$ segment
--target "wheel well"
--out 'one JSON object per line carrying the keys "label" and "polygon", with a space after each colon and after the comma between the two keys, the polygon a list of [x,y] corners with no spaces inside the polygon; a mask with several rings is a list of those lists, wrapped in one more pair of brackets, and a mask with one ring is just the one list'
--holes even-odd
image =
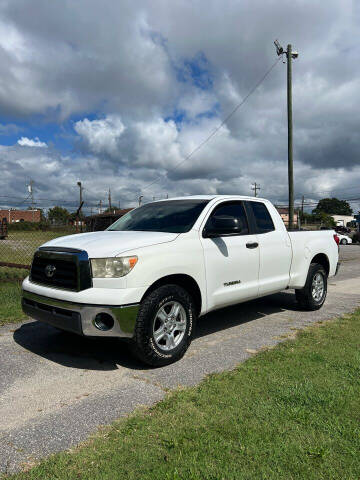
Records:
{"label": "wheel well", "polygon": [[329,275],[330,267],[328,258],[325,254],[321,253],[322,254],[317,254],[311,261],[311,263],[316,263],[321,264],[324,268],[327,274],[328,275]]}
{"label": "wheel well", "polygon": [[155,282],[147,289],[142,298],[141,301],[149,294],[161,286],[169,284],[175,284],[180,286],[186,290],[193,297],[195,304],[197,314],[199,314],[201,310],[202,301],[201,292],[199,287],[197,283],[191,276],[184,274],[176,274],[163,277]]}

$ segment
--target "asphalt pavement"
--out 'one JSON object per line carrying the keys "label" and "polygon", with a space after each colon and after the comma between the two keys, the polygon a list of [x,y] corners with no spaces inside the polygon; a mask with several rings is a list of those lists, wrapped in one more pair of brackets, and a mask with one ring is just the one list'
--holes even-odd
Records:
{"label": "asphalt pavement", "polygon": [[315,312],[303,312],[298,309],[293,292],[289,291],[214,312],[199,319],[196,337],[184,358],[175,364],[157,369],[146,368],[130,356],[126,344],[114,339],[88,339],[61,332],[42,323],[30,320],[0,328],[0,473],[10,473],[51,453],[70,448],[85,440],[102,425],[107,424],[141,405],[150,405],[162,399],[169,389],[197,384],[208,374],[230,369],[264,347],[275,345],[297,330],[315,322],[324,321],[354,310],[360,305],[360,245],[341,246],[342,266],[337,277],[330,279],[328,296],[324,308]]}

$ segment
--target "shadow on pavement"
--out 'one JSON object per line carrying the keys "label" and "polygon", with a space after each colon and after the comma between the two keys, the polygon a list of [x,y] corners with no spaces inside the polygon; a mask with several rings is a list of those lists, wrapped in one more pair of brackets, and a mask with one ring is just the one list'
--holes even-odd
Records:
{"label": "shadow on pavement", "polygon": [[[88,338],[61,331],[41,322],[33,321],[23,325],[15,331],[13,335],[15,342],[27,350],[46,359],[68,367],[89,370],[107,371],[116,369],[120,366],[136,370],[146,370],[146,366],[132,356],[128,344],[124,341],[112,338]],[[197,338],[206,336],[216,332],[249,322],[267,315],[287,310],[297,310],[294,294],[282,292],[278,294],[212,312],[200,318],[198,322],[196,334]]]}
{"label": "shadow on pavement", "polygon": [[196,337],[201,337],[258,319],[271,314],[281,312],[285,310],[295,311],[299,310],[292,290],[288,292],[284,292],[243,303],[217,310],[202,317],[198,320]]}
{"label": "shadow on pavement", "polygon": [[25,324],[15,331],[13,335],[15,342],[30,352],[67,367],[89,370],[101,370],[106,371],[118,369],[118,365],[128,368],[145,370],[147,368],[133,357],[126,342],[115,338],[91,338],[65,332],[59,330],[42,322],[34,321]]}

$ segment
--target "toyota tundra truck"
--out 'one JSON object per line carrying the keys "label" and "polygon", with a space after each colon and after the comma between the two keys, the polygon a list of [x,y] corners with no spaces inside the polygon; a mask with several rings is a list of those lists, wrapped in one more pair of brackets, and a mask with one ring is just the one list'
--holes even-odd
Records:
{"label": "toyota tundra truck", "polygon": [[312,310],[321,309],[327,294],[327,279],[338,272],[338,239],[334,231],[288,231],[275,207],[266,199],[241,196],[189,196],[148,203],[127,213],[104,231],[64,236],[47,242],[35,252],[29,276],[24,280],[22,288],[22,309],[29,317],[48,323],[60,329],[91,337],[116,337],[128,339],[135,354],[144,362],[153,366],[165,365],[180,359],[186,351],[194,335],[196,319],[211,311],[272,294],[287,289],[294,289],[297,301],[303,309]]}

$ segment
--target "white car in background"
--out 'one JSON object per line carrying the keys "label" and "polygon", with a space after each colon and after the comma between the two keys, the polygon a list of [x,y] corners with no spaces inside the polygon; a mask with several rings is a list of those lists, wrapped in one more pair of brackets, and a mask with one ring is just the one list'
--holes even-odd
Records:
{"label": "white car in background", "polygon": [[350,236],[339,233],[337,233],[337,234],[339,238],[339,242],[341,245],[345,245],[353,243],[352,242],[352,238]]}

